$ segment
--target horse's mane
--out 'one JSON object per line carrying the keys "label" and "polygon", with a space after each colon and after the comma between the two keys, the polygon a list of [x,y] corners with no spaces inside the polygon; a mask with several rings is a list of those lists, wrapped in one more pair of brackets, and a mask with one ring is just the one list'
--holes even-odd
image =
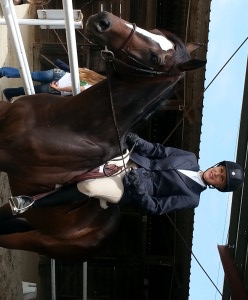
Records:
{"label": "horse's mane", "polygon": [[[142,120],[148,120],[159,110],[166,100],[167,99],[168,99],[175,89],[175,85],[173,84],[174,85],[169,86],[165,93],[158,98],[156,102],[152,103],[148,106],[147,107],[143,114],[142,114],[137,118],[136,123],[137,124]],[[179,76],[176,82],[174,83],[176,84],[181,77]]]}
{"label": "horse's mane", "polygon": [[174,54],[173,59],[176,65],[177,64],[184,63],[190,60],[190,56],[188,52],[187,51],[185,44],[183,43],[181,39],[171,32],[162,29],[158,29],[159,31],[171,41],[173,42],[175,46],[175,50],[176,50]]}

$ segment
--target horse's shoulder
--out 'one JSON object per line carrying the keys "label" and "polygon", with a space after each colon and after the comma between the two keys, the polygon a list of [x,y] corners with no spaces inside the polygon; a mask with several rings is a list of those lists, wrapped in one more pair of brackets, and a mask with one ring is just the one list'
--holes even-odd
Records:
{"label": "horse's shoulder", "polygon": [[6,112],[8,112],[11,107],[12,104],[8,102],[4,101],[0,101],[0,118],[3,117],[5,117]]}

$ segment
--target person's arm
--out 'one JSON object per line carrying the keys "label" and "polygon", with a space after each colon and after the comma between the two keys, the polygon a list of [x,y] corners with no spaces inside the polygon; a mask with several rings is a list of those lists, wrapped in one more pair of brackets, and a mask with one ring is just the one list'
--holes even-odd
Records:
{"label": "person's arm", "polygon": [[[65,92],[72,92],[72,86],[66,86],[68,87],[58,88],[58,91]],[[80,92],[82,92],[86,89],[85,88],[84,86],[80,86]]]}
{"label": "person's arm", "polygon": [[131,132],[127,135],[126,142],[130,149],[131,148],[133,147],[133,150],[138,153],[142,155],[144,155],[151,158],[164,158],[172,155],[179,156],[192,155],[192,153],[179,149],[171,147],[165,147],[162,145],[158,143],[151,143],[139,137],[137,134]]}
{"label": "person's arm", "polygon": [[[50,86],[56,90],[60,92],[72,92],[72,86],[62,87],[63,88],[59,87],[59,86],[57,82],[54,81],[50,83]],[[80,86],[80,92],[84,91],[85,89],[85,87],[84,86]]]}
{"label": "person's arm", "polygon": [[160,215],[173,211],[183,209],[190,208],[194,208],[198,206],[198,202],[193,200],[191,197],[187,196],[181,196],[183,195],[178,196],[158,197],[154,197],[150,196],[146,190],[144,188],[140,187],[139,189],[133,189],[131,190],[132,196],[133,201],[140,206],[145,210],[153,214]]}
{"label": "person's arm", "polygon": [[66,72],[70,72],[70,68],[68,64],[67,64],[63,61],[60,59],[56,59],[54,63],[58,68]]}
{"label": "person's arm", "polygon": [[156,197],[149,195],[144,182],[140,181],[138,173],[133,169],[128,175],[128,177],[130,196],[135,203],[140,206],[145,210],[153,214],[161,215],[172,211],[189,208],[194,208],[198,206],[199,202],[199,196],[193,193],[186,195],[176,195],[165,197]]}

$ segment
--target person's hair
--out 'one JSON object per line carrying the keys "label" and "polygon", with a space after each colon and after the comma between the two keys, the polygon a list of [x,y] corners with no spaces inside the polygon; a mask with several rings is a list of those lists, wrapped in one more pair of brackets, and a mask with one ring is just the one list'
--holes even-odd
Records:
{"label": "person's hair", "polygon": [[79,68],[79,75],[80,81],[85,81],[89,84],[93,85],[105,79],[106,77],[92,70],[90,70],[86,68]]}
{"label": "person's hair", "polygon": [[33,4],[40,5],[44,5],[48,4],[51,0],[27,0],[28,3]]}

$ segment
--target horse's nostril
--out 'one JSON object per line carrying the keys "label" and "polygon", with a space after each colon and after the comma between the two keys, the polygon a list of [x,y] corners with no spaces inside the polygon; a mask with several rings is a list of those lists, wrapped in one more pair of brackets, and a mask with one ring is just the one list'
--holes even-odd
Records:
{"label": "horse's nostril", "polygon": [[98,30],[101,31],[105,31],[109,28],[110,24],[109,20],[105,19],[101,19],[98,23]]}

